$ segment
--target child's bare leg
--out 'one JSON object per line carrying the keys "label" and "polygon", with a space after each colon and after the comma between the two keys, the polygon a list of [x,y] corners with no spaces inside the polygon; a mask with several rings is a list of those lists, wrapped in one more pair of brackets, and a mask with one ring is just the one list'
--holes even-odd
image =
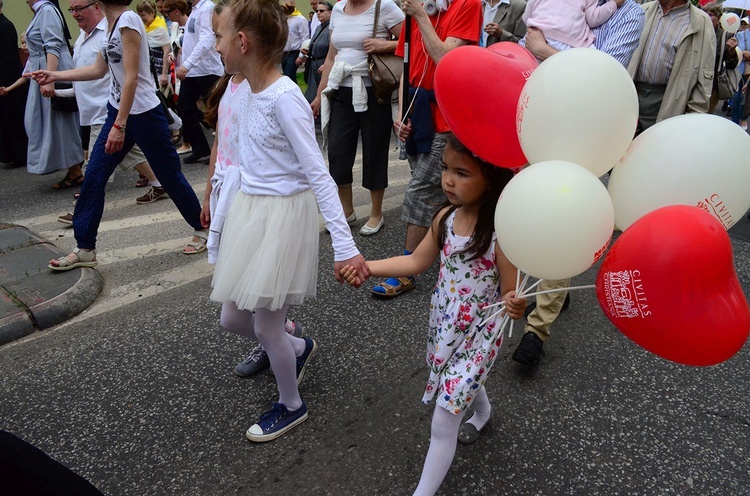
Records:
{"label": "child's bare leg", "polygon": [[436,405],[432,421],[430,445],[428,450],[419,484],[415,491],[413,496],[433,496],[439,488],[452,463],[455,453],[457,442],[457,438],[463,414],[455,415],[441,407]]}

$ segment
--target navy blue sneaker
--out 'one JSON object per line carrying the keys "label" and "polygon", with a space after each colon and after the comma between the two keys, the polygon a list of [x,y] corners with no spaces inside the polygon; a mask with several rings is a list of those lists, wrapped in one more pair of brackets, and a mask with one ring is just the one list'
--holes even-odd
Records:
{"label": "navy blue sneaker", "polygon": [[269,411],[261,415],[259,422],[251,426],[246,432],[246,438],[253,442],[265,442],[273,440],[279,437],[306,420],[308,416],[306,404],[303,402],[301,407],[294,411],[290,412],[285,405],[278,403],[274,403],[273,408]]}
{"label": "navy blue sneaker", "polygon": [[[235,368],[235,374],[240,377],[248,377],[270,368],[270,361],[267,354],[259,343],[245,359],[238,363]],[[304,329],[301,323],[287,319],[286,325],[286,331],[296,337],[302,338],[304,334]]]}
{"label": "navy blue sneaker", "polygon": [[306,344],[305,350],[301,356],[297,357],[296,361],[296,365],[297,379],[298,385],[302,382],[304,375],[306,366],[307,366],[310,360],[315,353],[317,349],[317,343],[313,339],[305,337],[304,339]]}
{"label": "navy blue sneaker", "polygon": [[260,344],[257,345],[244,360],[237,364],[234,371],[237,376],[242,377],[249,377],[269,368],[270,366],[270,361],[268,355]]}

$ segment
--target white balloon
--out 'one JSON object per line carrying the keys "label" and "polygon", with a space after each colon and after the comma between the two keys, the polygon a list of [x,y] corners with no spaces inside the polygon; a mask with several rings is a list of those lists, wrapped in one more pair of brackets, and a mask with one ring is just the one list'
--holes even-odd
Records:
{"label": "white balloon", "polygon": [[599,176],[610,170],[625,153],[634,135],[638,117],[638,99],[634,84],[626,69],[614,58],[602,52],[587,48],[577,48],[559,52],[542,63],[528,78],[520,98],[517,113],[517,128],[522,149],[530,164],[548,160],[563,160],[579,164]]}
{"label": "white balloon", "polygon": [[551,280],[568,278],[584,272],[602,255],[608,245],[614,227],[614,213],[611,201],[604,185],[594,174],[579,165],[563,161],[552,160],[531,165],[520,172],[507,184],[497,204],[495,215],[495,226],[498,243],[508,259],[522,271],[536,277]]}
{"label": "white balloon", "polygon": [[649,128],[635,139],[626,154],[611,175],[608,187],[615,209],[617,227],[624,230],[645,214],[664,206],[678,204],[697,206],[713,214],[727,230],[738,221],[750,207],[750,136],[737,125],[722,117],[705,114],[687,114],[664,120]]}
{"label": "white balloon", "polygon": [[725,13],[720,17],[720,22],[722,29],[731,34],[737,33],[739,29],[741,22],[740,18],[737,14],[733,13]]}

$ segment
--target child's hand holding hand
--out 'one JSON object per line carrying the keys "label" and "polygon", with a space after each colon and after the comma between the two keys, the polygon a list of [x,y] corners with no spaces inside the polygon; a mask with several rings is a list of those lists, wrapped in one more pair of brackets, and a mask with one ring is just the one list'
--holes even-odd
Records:
{"label": "child's hand holding hand", "polygon": [[516,291],[514,290],[503,295],[503,301],[505,304],[505,311],[512,319],[517,320],[523,317],[527,304],[527,298],[516,298]]}
{"label": "child's hand holding hand", "polygon": [[361,286],[364,281],[364,278],[360,276],[356,268],[350,265],[346,265],[340,269],[340,276],[351,286],[358,288]]}

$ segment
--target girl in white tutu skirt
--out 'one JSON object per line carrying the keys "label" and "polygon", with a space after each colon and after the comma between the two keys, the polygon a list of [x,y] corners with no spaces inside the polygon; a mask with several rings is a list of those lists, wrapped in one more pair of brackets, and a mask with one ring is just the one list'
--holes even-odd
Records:
{"label": "girl in white tutu skirt", "polygon": [[[318,207],[331,234],[335,257],[334,272],[340,282],[339,270],[348,263],[367,273],[365,261],[355,246],[338,197],[336,185],[330,176],[315,138],[313,117],[309,105],[297,85],[277,70],[288,33],[286,17],[276,0],[231,0],[219,15],[216,32],[216,47],[224,62],[227,73],[241,73],[250,86],[237,103],[243,114],[239,124],[240,189],[230,207],[223,228],[213,281],[212,299],[223,303],[222,318],[254,322],[252,331],[267,353],[278,385],[279,399],[245,434],[250,441],[263,442],[275,439],[307,419],[307,408],[297,389],[307,364],[317,348],[316,342],[309,338],[298,338],[284,332],[288,306],[302,303],[305,298],[315,296],[318,270]],[[255,311],[254,320],[247,314]]]}

